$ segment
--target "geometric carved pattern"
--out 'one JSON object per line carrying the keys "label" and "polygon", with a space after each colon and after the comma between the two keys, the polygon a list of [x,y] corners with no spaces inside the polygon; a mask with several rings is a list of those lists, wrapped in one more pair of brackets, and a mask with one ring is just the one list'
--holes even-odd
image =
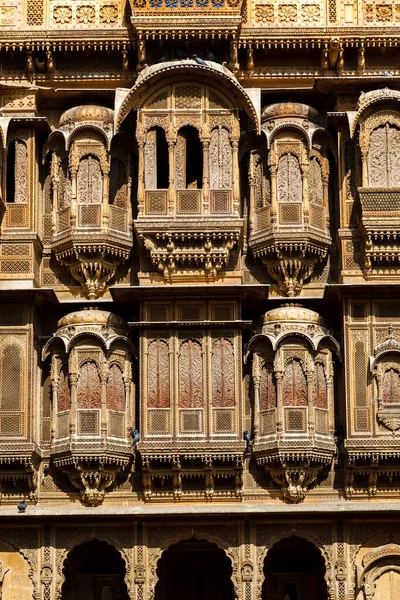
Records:
{"label": "geometric carved pattern", "polygon": [[17,411],[21,411],[22,403],[22,358],[20,349],[16,344],[11,344],[4,347],[2,351],[0,367],[1,391],[1,412]]}
{"label": "geometric carved pattern", "polygon": [[293,359],[286,365],[282,382],[282,400],[284,406],[307,406],[307,385],[305,375],[299,360]]}
{"label": "geometric carved pattern", "polygon": [[77,407],[80,409],[85,409],[100,408],[101,404],[101,398],[100,379],[96,363],[92,361],[86,361],[81,367],[77,387]]}
{"label": "geometric carved pattern", "polygon": [[259,403],[260,411],[266,411],[271,409],[276,408],[276,386],[274,377],[273,372],[273,366],[271,362],[266,362],[263,366],[261,370],[260,377],[260,392]]}
{"label": "geometric carved pattern", "polygon": [[302,408],[301,409],[295,408],[291,408],[286,410],[285,411],[285,428],[287,432],[306,432],[306,410]]}
{"label": "geometric carved pattern", "polygon": [[235,405],[235,380],[234,357],[234,352],[232,342],[224,338],[214,341],[212,357],[212,398],[213,406],[218,408],[225,407],[231,407]]}
{"label": "geometric carved pattern", "polygon": [[114,364],[109,368],[109,371],[106,392],[106,403],[107,409],[122,412],[125,410],[125,388],[124,381],[121,369],[118,365]]}
{"label": "geometric carved pattern", "polygon": [[178,363],[179,379],[179,404],[180,408],[202,408],[204,403],[203,392],[203,357],[201,344],[196,340],[191,339],[183,341],[180,347]]}
{"label": "geometric carved pattern", "polygon": [[158,339],[150,342],[148,349],[148,408],[169,408],[170,404],[170,385],[169,362],[169,348],[167,342]]}

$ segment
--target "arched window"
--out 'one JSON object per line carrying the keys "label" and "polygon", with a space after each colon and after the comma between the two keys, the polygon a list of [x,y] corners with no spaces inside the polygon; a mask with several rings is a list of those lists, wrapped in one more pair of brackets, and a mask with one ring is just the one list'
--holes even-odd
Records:
{"label": "arched window", "polygon": [[290,153],[288,153],[281,156],[278,163],[277,186],[277,193],[278,201],[284,203],[288,202],[293,203],[298,202],[298,203],[302,202],[302,180],[299,162],[296,156]]}
{"label": "arched window", "polygon": [[121,369],[117,364],[113,364],[109,370],[106,392],[106,405],[107,409],[122,412],[125,410],[125,388],[123,376]]}
{"label": "arched window", "polygon": [[68,165],[67,159],[63,159],[60,163],[58,171],[58,198],[59,210],[70,206],[71,202],[71,180],[69,176]]}
{"label": "arched window", "polygon": [[313,380],[313,403],[315,407],[323,409],[328,409],[327,400],[327,390],[326,379],[323,365],[320,363],[316,363],[315,366]]}
{"label": "arched window", "polygon": [[191,126],[186,126],[179,129],[176,147],[175,169],[176,189],[202,189],[203,157],[202,145],[200,141],[198,130]]}
{"label": "arched window", "polygon": [[400,187],[400,129],[387,123],[373,130],[370,136],[370,144],[368,158],[369,185],[372,187]]}
{"label": "arched window", "polygon": [[309,195],[309,199],[310,203],[320,206],[324,205],[323,204],[323,187],[322,172],[321,167],[319,163],[315,157],[310,160],[309,171],[308,185]]}
{"label": "arched window", "polygon": [[156,126],[150,129],[147,133],[145,151],[145,186],[147,190],[156,189],[167,189],[169,186],[169,155],[165,132],[162,128]]}
{"label": "arched window", "polygon": [[212,401],[214,407],[233,407],[235,404],[235,376],[234,353],[232,342],[224,338],[215,341],[213,346],[212,363]]}
{"label": "arched window", "polygon": [[211,136],[209,152],[210,187],[212,190],[227,189],[232,189],[232,150],[228,131],[224,128],[220,126],[212,131]]}
{"label": "arched window", "polygon": [[201,408],[204,406],[203,389],[203,364],[202,347],[198,340],[186,340],[181,344],[178,361],[179,385],[179,404],[180,408]]}
{"label": "arched window", "polygon": [[99,160],[94,156],[89,154],[80,160],[77,178],[77,192],[78,202],[81,204],[101,204],[102,200],[102,175]]}
{"label": "arched window", "polygon": [[126,209],[128,205],[128,189],[127,172],[126,167],[122,160],[116,157],[111,157],[110,180],[110,187],[109,200],[111,205]]}
{"label": "arched window", "polygon": [[383,377],[382,396],[383,403],[387,403],[389,404],[396,403],[400,403],[400,372],[393,368],[389,368],[391,369],[386,370]]}
{"label": "arched window", "polygon": [[277,403],[276,392],[276,385],[273,370],[273,366],[271,362],[266,362],[263,366],[261,370],[260,385],[260,397],[259,399],[260,411],[266,411],[275,408]]}
{"label": "arched window", "polygon": [[100,379],[97,366],[94,361],[87,361],[81,366],[77,386],[77,405],[78,409],[97,409],[101,407],[101,390]]}
{"label": "arched window", "polygon": [[169,408],[170,404],[170,378],[169,355],[169,348],[167,342],[163,340],[152,340],[148,347],[148,408]]}
{"label": "arched window", "polygon": [[21,140],[17,139],[9,143],[7,157],[7,188],[6,201],[10,203],[26,203],[28,200],[28,187],[27,183],[28,165],[28,156],[26,143]]}
{"label": "arched window", "polygon": [[299,360],[295,359],[291,359],[289,363],[286,365],[282,382],[282,398],[284,406],[307,406],[307,384],[305,375]]}
{"label": "arched window", "polygon": [[64,365],[61,369],[59,374],[58,389],[57,408],[57,412],[61,412],[69,410],[71,408],[71,404],[70,389],[69,384],[67,367]]}

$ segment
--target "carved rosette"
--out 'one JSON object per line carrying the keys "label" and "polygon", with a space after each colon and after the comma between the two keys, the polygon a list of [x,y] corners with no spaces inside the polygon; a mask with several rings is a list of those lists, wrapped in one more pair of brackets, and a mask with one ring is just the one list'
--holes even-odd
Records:
{"label": "carved rosette", "polygon": [[262,325],[249,342],[248,355],[252,354],[252,370],[254,407],[254,439],[252,451],[258,463],[269,472],[274,482],[279,485],[284,499],[295,503],[303,500],[310,486],[316,482],[319,474],[329,468],[335,455],[333,389],[333,352],[340,354],[339,347],[318,313],[294,304],[289,304],[265,313]]}
{"label": "carved rosette", "polygon": [[131,354],[136,352],[128,338],[128,326],[122,319],[111,313],[94,309],[85,309],[65,316],[58,323],[58,329],[43,349],[43,361],[51,354],[51,375],[53,391],[53,405],[51,455],[54,466],[67,474],[72,484],[79,490],[84,503],[94,506],[103,501],[106,491],[115,483],[117,475],[125,472],[134,458],[130,433],[132,406],[132,391]]}

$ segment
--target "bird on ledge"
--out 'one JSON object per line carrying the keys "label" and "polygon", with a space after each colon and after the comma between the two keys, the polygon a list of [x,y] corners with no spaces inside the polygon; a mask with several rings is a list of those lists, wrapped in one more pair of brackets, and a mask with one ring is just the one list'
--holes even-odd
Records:
{"label": "bird on ledge", "polygon": [[193,58],[197,64],[204,66],[208,66],[206,62],[202,59],[200,58],[195,54],[193,54]]}

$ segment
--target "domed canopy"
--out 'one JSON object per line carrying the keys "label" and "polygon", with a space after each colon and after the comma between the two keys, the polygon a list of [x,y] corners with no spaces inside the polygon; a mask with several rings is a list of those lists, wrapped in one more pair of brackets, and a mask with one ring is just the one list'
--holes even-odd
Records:
{"label": "domed canopy", "polygon": [[296,322],[321,325],[321,326],[326,328],[326,324],[323,318],[316,312],[310,309],[308,309],[297,304],[285,304],[278,308],[266,312],[263,319],[263,324],[269,323]]}
{"label": "domed canopy", "polygon": [[68,125],[75,125],[86,122],[89,123],[94,123],[102,125],[112,125],[114,118],[114,110],[105,107],[94,105],[82,105],[67,110],[61,115],[59,123],[59,128]]}
{"label": "domed canopy", "polygon": [[150,92],[154,90],[155,81],[161,83],[172,76],[176,75],[176,80],[180,81],[192,79],[197,81],[201,80],[205,84],[214,84],[235,103],[246,111],[255,130],[259,129],[257,113],[250,98],[231,71],[224,66],[212,61],[203,61],[192,59],[184,59],[180,60],[168,61],[149,66],[142,70],[133,86],[123,101],[116,115],[116,130],[120,127],[130,110],[139,108]]}
{"label": "domed canopy", "polygon": [[53,337],[49,340],[43,349],[42,354],[43,361],[47,357],[53,344],[61,342],[66,352],[70,350],[72,346],[78,338],[87,337],[93,337],[102,343],[105,349],[109,349],[113,343],[118,339],[127,344],[132,352],[136,354],[133,346],[128,339],[129,331],[129,327],[125,320],[114,314],[108,311],[100,310],[96,308],[84,308],[84,309],[70,313],[60,319],[57,325],[57,330]]}
{"label": "domed canopy", "polygon": [[305,104],[294,102],[282,102],[280,103],[275,103],[267,106],[262,110],[261,117],[261,121],[264,122],[271,119],[284,118],[298,118],[311,120],[317,124],[321,124],[321,115],[317,110]]}

